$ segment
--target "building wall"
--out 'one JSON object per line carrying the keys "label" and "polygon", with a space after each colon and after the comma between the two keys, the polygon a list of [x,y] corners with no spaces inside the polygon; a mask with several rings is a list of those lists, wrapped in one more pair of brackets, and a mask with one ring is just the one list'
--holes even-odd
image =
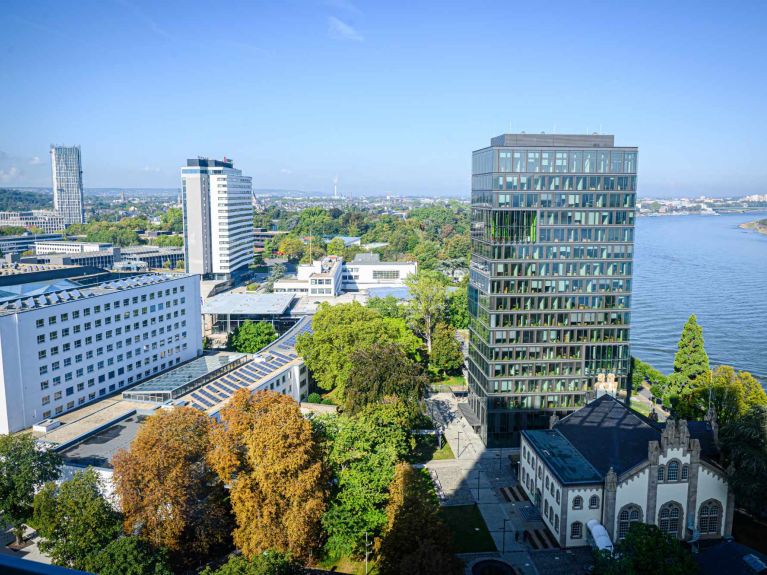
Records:
{"label": "building wall", "polygon": [[102,251],[112,248],[112,244],[106,243],[80,242],[52,241],[37,241],[34,245],[36,255],[49,254],[77,254]]}
{"label": "building wall", "polygon": [[[604,502],[604,491],[602,486],[593,486],[591,487],[570,487],[566,490],[567,496],[565,501],[566,509],[562,509],[562,516],[566,518],[565,525],[559,538],[560,544],[566,547],[584,546],[589,544],[587,522],[593,519],[602,522]],[[582,536],[578,538],[572,538],[572,525],[572,524],[579,521],[582,525]],[[599,499],[599,504],[597,508],[590,508],[590,498],[596,495]],[[574,509],[573,505],[576,497],[581,497],[583,501],[582,509]]]}
{"label": "building wall", "polygon": [[472,180],[472,259],[470,268],[469,307],[471,316],[469,357],[469,403],[480,421],[480,435],[487,445],[517,445],[521,428],[546,428],[550,414],[565,414],[585,404],[598,373],[614,373],[620,386],[625,387],[629,364],[629,324],[636,186],[636,148],[613,148],[613,136],[506,135],[493,139],[493,146],[473,152]]}
{"label": "building wall", "polygon": [[3,395],[0,405],[0,434],[19,431],[43,419],[56,416],[145,380],[178,364],[197,357],[202,351],[199,278],[195,276],[183,276],[149,285],[140,286],[0,316],[0,357]]}
{"label": "building wall", "polygon": [[382,262],[373,264],[349,262],[345,262],[343,266],[343,291],[361,291],[372,287],[389,286],[402,286],[406,277],[417,272],[417,262],[400,263],[388,262]]}
{"label": "building wall", "polygon": [[185,267],[187,273],[197,274],[204,276],[212,272],[211,237],[209,209],[209,177],[205,174],[190,173],[182,175],[182,204],[183,208]]}

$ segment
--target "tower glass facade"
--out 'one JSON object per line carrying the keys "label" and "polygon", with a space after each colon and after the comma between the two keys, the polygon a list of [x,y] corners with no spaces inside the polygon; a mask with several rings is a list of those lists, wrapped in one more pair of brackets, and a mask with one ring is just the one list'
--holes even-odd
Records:
{"label": "tower glass facade", "polygon": [[583,405],[594,393],[594,384],[599,374],[613,374],[621,392],[627,391],[630,364],[629,333],[637,167],[637,147],[614,147],[614,136],[504,134],[491,140],[491,146],[472,153],[472,251],[468,302],[471,316],[469,358],[469,405],[477,420],[472,422],[487,446],[519,445],[520,429],[547,427],[551,415],[564,415]]}
{"label": "tower glass facade", "polygon": [[65,225],[85,223],[82,176],[81,158],[79,146],[68,147],[52,145],[50,150],[52,173],[52,182],[54,209],[63,217]]}

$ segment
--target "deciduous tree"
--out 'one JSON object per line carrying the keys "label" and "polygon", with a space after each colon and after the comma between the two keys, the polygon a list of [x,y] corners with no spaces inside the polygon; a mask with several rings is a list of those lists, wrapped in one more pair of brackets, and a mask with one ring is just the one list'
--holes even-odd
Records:
{"label": "deciduous tree", "polygon": [[229,348],[241,353],[255,353],[263,348],[276,339],[278,334],[271,323],[264,321],[254,322],[247,320],[230,333],[228,344]]}
{"label": "deciduous tree", "polygon": [[55,480],[59,476],[61,460],[57,453],[38,446],[34,438],[29,435],[0,435],[0,518],[13,529],[17,544],[21,544],[25,525],[32,517],[35,492],[47,482]]}
{"label": "deciduous tree", "polygon": [[179,563],[191,562],[228,542],[232,526],[231,516],[223,484],[208,465],[206,458],[211,445],[211,420],[206,414],[187,407],[178,407],[170,411],[162,410],[148,418],[137,434],[129,450],[118,452],[113,459],[115,489],[122,506],[126,533],[136,533],[154,546],[168,549],[174,560]]}
{"label": "deciduous tree", "polygon": [[220,478],[229,485],[233,510],[237,524],[234,534],[235,545],[251,558],[268,550],[276,550],[304,559],[309,558],[320,542],[320,519],[325,509],[327,478],[311,425],[302,415],[297,403],[287,396],[272,392],[258,392],[252,395],[246,390],[239,390],[221,412],[221,423],[215,426],[213,446],[209,459]]}
{"label": "deciduous tree", "polygon": [[169,565],[168,553],[163,549],[156,549],[152,547],[144,540],[136,536],[124,536],[109,542],[101,551],[90,557],[85,568],[87,571],[103,575],[174,575]]}
{"label": "deciduous tree", "polygon": [[452,552],[452,535],[439,517],[439,504],[430,477],[422,470],[417,470],[407,463],[399,463],[396,468],[394,477],[389,488],[389,502],[386,509],[387,521],[386,529],[376,545],[379,554],[378,569],[379,575],[399,575],[403,573],[418,573],[422,575],[458,575],[463,573],[463,564]]}
{"label": "deciduous tree", "polygon": [[121,518],[110,502],[104,498],[102,481],[93,469],[77,473],[70,479],[58,486],[53,482],[47,483],[36,496],[34,503],[34,525],[42,539],[39,543],[40,550],[50,556],[54,564],[77,569],[88,569],[90,556],[97,554],[110,542],[121,534]]}
{"label": "deciduous tree", "polygon": [[384,297],[374,297],[369,299],[366,305],[370,308],[376,310],[383,318],[403,318],[405,310],[400,305],[399,301],[394,296],[388,296]]}
{"label": "deciduous tree", "polygon": [[764,487],[767,476],[767,407],[760,405],[754,405],[742,416],[722,428],[720,438],[722,453],[728,469],[728,482],[734,492],[738,505],[742,506],[754,514],[761,515],[767,512],[767,491]]}
{"label": "deciduous tree", "polygon": [[319,387],[326,390],[331,390],[338,387],[342,396],[344,387],[349,378],[352,366],[351,355],[355,350],[369,347],[375,343],[398,343],[408,357],[416,361],[421,361],[422,342],[408,328],[403,320],[394,318],[383,318],[374,310],[355,302],[348,304],[334,305],[322,304],[312,320],[313,333],[300,335],[297,340],[296,348],[311,371]]}
{"label": "deciduous tree", "polygon": [[344,392],[344,411],[352,415],[361,411],[368,405],[378,403],[388,398],[401,401],[415,414],[418,409],[418,403],[423,396],[428,385],[428,379],[420,365],[410,359],[396,343],[374,344],[368,348],[362,348],[353,352],[351,356],[352,369]]}
{"label": "deciduous tree", "polygon": [[343,239],[337,237],[332,239],[327,245],[327,254],[334,255],[343,256],[345,251],[345,244]]}
{"label": "deciduous tree", "polygon": [[435,328],[432,345],[432,351],[430,355],[430,365],[436,372],[451,374],[460,373],[464,364],[464,356],[462,351],[460,342],[456,339],[456,332],[455,328],[447,324],[440,322]]}
{"label": "deciduous tree", "polygon": [[422,271],[405,279],[405,283],[408,287],[412,298],[408,305],[410,323],[414,330],[424,339],[429,355],[432,351],[432,337],[437,324],[442,320],[446,312],[446,302],[447,296],[446,292],[445,277],[437,272]]}
{"label": "deciduous tree", "polygon": [[448,313],[449,323],[457,329],[465,329],[469,327],[470,319],[468,305],[468,281],[463,281],[457,289],[448,295]]}
{"label": "deciduous tree", "polygon": [[292,236],[285,236],[279,243],[278,251],[290,260],[297,261],[303,257],[306,247],[302,241],[298,237]]}
{"label": "deciduous tree", "polygon": [[307,571],[297,562],[291,559],[289,555],[271,551],[267,551],[250,559],[241,555],[233,555],[226,563],[216,570],[206,569],[199,575],[302,575]]}

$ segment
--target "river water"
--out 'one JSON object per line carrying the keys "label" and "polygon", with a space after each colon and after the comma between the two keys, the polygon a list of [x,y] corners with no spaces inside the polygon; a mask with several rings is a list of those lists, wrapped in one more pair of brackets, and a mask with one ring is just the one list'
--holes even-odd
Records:
{"label": "river water", "polygon": [[691,216],[639,217],[636,224],[631,340],[633,355],[668,373],[673,369],[673,358],[682,328],[689,315],[695,313],[702,327],[706,349],[712,365],[727,364],[752,373],[767,386],[767,235],[739,228],[738,224],[767,217],[767,212],[717,216]]}

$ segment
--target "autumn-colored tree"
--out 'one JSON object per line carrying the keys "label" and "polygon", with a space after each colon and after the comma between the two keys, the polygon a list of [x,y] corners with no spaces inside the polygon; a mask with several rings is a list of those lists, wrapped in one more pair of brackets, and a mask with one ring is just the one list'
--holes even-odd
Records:
{"label": "autumn-colored tree", "polygon": [[387,525],[382,537],[375,543],[379,553],[378,572],[382,575],[399,575],[405,573],[418,573],[422,575],[458,575],[464,572],[462,562],[452,553],[452,535],[439,516],[439,504],[430,477],[422,470],[418,470],[406,463],[399,463],[395,470],[394,477],[389,488],[389,502],[386,509]]}
{"label": "autumn-colored tree", "polygon": [[187,407],[178,407],[172,410],[161,410],[147,419],[128,450],[118,452],[113,459],[115,490],[121,502],[126,532],[138,534],[154,546],[166,548],[177,563],[189,563],[228,542],[233,524],[224,487],[207,463],[206,456],[210,449],[212,422],[206,414]]}
{"label": "autumn-colored tree", "polygon": [[239,390],[221,412],[221,422],[215,426],[209,461],[222,480],[230,486],[231,501],[237,524],[234,534],[235,545],[249,558],[271,549],[290,554],[295,558],[308,559],[320,542],[320,520],[325,509],[326,475],[319,448],[310,423],[302,416],[298,404],[287,396],[268,391],[251,394],[246,390]]}

